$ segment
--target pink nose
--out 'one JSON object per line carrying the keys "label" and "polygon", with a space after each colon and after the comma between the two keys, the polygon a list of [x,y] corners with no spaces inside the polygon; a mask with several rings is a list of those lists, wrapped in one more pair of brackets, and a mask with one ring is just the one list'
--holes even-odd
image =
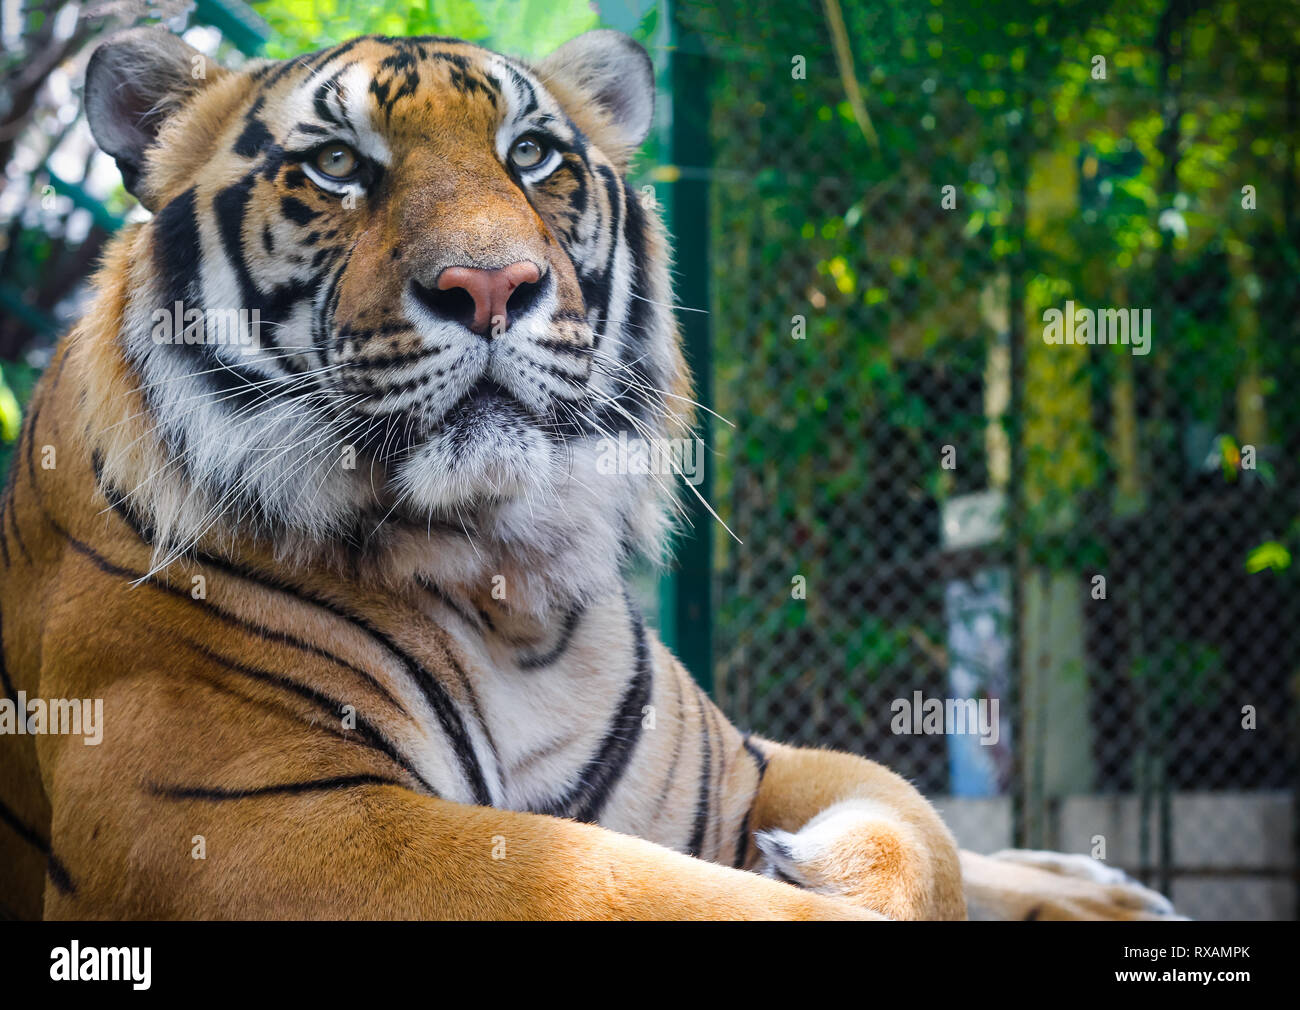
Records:
{"label": "pink nose", "polygon": [[520,285],[536,283],[540,276],[538,267],[530,261],[520,261],[501,268],[490,270],[459,266],[448,267],[442,271],[437,280],[437,287],[441,292],[459,288],[467,292],[474,304],[474,317],[470,328],[477,333],[485,333],[499,324],[501,331],[508,327],[507,307],[512,295]]}

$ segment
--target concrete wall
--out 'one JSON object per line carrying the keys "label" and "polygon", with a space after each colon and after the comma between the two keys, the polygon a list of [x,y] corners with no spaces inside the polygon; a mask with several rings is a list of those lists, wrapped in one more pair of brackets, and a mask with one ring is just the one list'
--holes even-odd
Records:
{"label": "concrete wall", "polygon": [[[1297,897],[1294,807],[1288,792],[1183,792],[1172,796],[1174,877],[1172,897],[1180,912],[1200,920],[1295,919]],[[1132,795],[1062,797],[1049,824],[1050,847],[1063,851],[1090,854],[1097,836],[1104,839],[1106,862],[1134,873],[1139,867],[1140,799]],[[1011,845],[1010,798],[935,797],[934,801],[962,846],[985,854]],[[1154,809],[1150,826],[1153,851],[1158,844]]]}

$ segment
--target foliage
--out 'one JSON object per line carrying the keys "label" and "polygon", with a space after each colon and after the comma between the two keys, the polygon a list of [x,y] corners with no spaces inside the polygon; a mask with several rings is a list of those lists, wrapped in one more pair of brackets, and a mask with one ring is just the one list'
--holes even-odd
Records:
{"label": "foliage", "polygon": [[574,36],[599,26],[599,18],[593,6],[580,0],[428,0],[423,4],[410,0],[396,0],[360,5],[340,0],[262,0],[252,5],[276,32],[265,52],[274,58],[288,58],[361,34],[452,36],[525,58],[539,58]]}
{"label": "foliage", "polygon": [[[737,426],[717,431],[716,507],[746,546],[719,541],[721,660],[753,695],[778,694],[825,665],[843,696],[857,698],[877,685],[943,677],[942,658],[923,644],[946,639],[937,575],[955,563],[938,530],[944,500],[993,487],[1006,498],[1005,541],[990,546],[993,560],[1069,572],[1123,569],[1129,619],[1149,622],[1148,642],[1107,642],[1112,670],[1199,670],[1227,654],[1178,608],[1179,580],[1202,551],[1238,574],[1251,547],[1290,535],[1288,523],[1250,513],[1270,485],[1293,486],[1300,415],[1290,391],[1297,381],[1297,129],[1294,73],[1300,51],[1300,12],[1284,2],[1243,3],[873,0],[842,5],[854,60],[880,146],[873,145],[848,100],[824,20],[776,1],[720,2],[683,4],[682,19],[714,62],[712,308],[718,410]],[[1150,307],[1154,350],[1139,358],[1126,347],[1055,347],[1043,343],[1043,311],[1065,305]],[[764,730],[824,740],[833,729],[796,713]],[[1220,446],[1257,446],[1257,470],[1226,473]],[[763,669],[755,671],[747,647],[784,627]],[[807,601],[781,589],[793,570],[807,577]],[[1246,517],[1211,534],[1198,515]],[[954,472],[940,466],[941,446],[954,445],[961,463]],[[1243,184],[1261,193],[1256,210],[1243,207]],[[941,206],[942,187],[955,186],[955,209]],[[1098,53],[1106,57],[1105,79],[1094,77]],[[1162,635],[1187,645],[1155,649]]]}

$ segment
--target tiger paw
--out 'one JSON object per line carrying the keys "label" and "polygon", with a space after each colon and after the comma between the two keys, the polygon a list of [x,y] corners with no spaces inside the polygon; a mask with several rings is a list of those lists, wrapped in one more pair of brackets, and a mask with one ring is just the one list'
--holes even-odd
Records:
{"label": "tiger paw", "polygon": [[1056,894],[1039,908],[1032,909],[1028,918],[1091,918],[1114,919],[1183,920],[1188,918],[1177,913],[1171,901],[1161,893],[1145,886],[1122,870],[1087,855],[1034,850],[1007,849],[994,853],[990,859],[1051,874],[1057,878]]}
{"label": "tiger paw", "polygon": [[774,829],[758,832],[754,838],[763,857],[756,872],[820,893],[840,895],[892,919],[913,919],[939,916],[932,899],[933,883],[921,837],[917,831],[880,803],[856,800],[839,803],[817,815],[796,832]]}

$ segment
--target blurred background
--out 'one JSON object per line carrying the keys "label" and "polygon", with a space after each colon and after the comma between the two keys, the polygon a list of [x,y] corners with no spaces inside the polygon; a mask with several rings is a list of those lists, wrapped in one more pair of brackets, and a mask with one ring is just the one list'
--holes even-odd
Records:
{"label": "blurred background", "polygon": [[[658,123],[631,180],[658,203],[675,236],[678,313],[702,400],[726,421],[705,417],[705,492],[726,528],[693,503],[669,571],[640,573],[641,595],[665,637],[738,725],[770,736],[862,752],[895,768],[934,798],[964,845],[986,852],[1014,844],[1093,854],[1169,892],[1184,913],[1201,918],[1296,918],[1300,689],[1300,269],[1300,7],[1291,2],[944,0],[519,0],[309,0],[71,3],[0,0],[0,470],[34,381],[85,302],[87,278],[108,236],[143,213],[125,193],[112,161],[96,151],[80,111],[80,78],[97,37],[128,24],[162,21],[223,62],[296,55],[362,33],[452,35],[531,58],[592,27],[618,27],[647,45],[659,75]],[[1150,354],[1122,346],[1059,346],[1044,342],[1044,310],[1077,307],[1150,310]],[[996,701],[998,735],[930,733],[899,712],[933,698]]]}

